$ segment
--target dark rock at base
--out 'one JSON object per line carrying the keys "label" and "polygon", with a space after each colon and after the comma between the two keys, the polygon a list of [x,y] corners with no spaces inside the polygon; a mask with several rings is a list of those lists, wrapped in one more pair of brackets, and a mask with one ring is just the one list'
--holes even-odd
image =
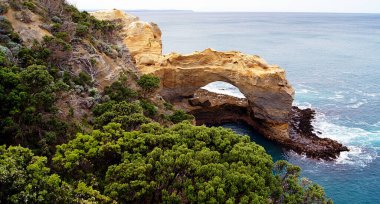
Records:
{"label": "dark rock at base", "polygon": [[327,138],[321,138],[316,135],[312,122],[315,118],[315,111],[309,108],[305,109],[301,109],[293,106],[291,112],[291,119],[289,123],[290,127],[289,129],[290,133],[290,141],[285,142],[285,145],[298,153],[304,153],[309,157],[316,158],[320,158],[325,160],[329,160],[336,159],[342,151],[350,151],[347,147],[334,140]]}
{"label": "dark rock at base", "polygon": [[[243,122],[249,125],[268,139],[280,144],[286,149],[294,151],[299,154],[303,154],[310,158],[328,160],[333,160],[337,158],[342,151],[349,151],[347,147],[332,139],[318,137],[315,132],[312,123],[315,117],[315,111],[309,108],[307,109],[301,109],[297,107],[292,107],[290,114],[290,119],[288,124],[289,128],[289,138],[284,138],[274,137],[267,127],[271,125],[251,116],[255,114],[249,109],[248,100],[225,95],[209,92],[205,90],[198,90],[193,98],[183,100],[183,101],[176,104],[195,116],[197,125],[207,124],[208,125],[213,125],[228,122]],[[210,104],[204,104],[204,102],[209,102]]]}

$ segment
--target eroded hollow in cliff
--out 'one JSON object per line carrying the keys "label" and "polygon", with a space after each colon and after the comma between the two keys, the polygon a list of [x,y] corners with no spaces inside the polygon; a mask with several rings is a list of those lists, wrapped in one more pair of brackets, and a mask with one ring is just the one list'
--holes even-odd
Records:
{"label": "eroded hollow in cliff", "polygon": [[193,95],[189,98],[183,98],[181,104],[187,106],[186,108],[189,112],[195,116],[197,125],[201,125],[204,124],[208,125],[212,125],[219,124],[227,122],[247,122],[247,120],[250,120],[249,114],[250,110],[248,101],[244,95],[237,87],[229,83],[221,81],[215,81],[217,82],[212,82],[202,87],[195,91]]}

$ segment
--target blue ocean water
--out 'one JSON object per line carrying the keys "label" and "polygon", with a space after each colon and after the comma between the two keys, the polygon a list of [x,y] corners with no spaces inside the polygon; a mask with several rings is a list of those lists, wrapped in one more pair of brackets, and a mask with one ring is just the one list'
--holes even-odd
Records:
{"label": "blue ocean water", "polygon": [[[145,21],[153,21],[159,25],[163,32],[164,53],[174,52],[189,53],[196,50],[200,51],[210,47],[221,51],[237,50],[250,54],[256,54],[264,58],[271,64],[277,64],[286,69],[287,77],[296,90],[295,105],[303,107],[311,107],[317,110],[318,114],[314,124],[317,129],[323,132],[322,137],[328,137],[339,141],[348,146],[352,151],[342,154],[336,162],[326,162],[311,160],[290,152],[285,152],[278,146],[266,140],[245,125],[229,123],[224,126],[232,129],[239,133],[250,135],[253,140],[264,146],[274,159],[285,159],[303,168],[303,175],[324,186],[328,195],[338,204],[349,203],[380,203],[380,147],[380,14],[336,14],[314,13],[209,13],[179,12],[159,12],[146,11],[133,13]],[[208,87],[213,90],[219,89],[236,95],[240,92],[219,82]]]}

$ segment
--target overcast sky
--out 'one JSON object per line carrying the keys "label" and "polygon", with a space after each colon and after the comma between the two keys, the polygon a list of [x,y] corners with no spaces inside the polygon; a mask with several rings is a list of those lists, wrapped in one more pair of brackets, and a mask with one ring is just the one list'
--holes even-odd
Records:
{"label": "overcast sky", "polygon": [[277,12],[321,12],[366,13],[380,13],[380,0],[67,0],[83,10],[106,9],[116,8],[118,9],[133,10],[145,9],[152,10],[173,9],[180,10],[209,11],[254,11]]}

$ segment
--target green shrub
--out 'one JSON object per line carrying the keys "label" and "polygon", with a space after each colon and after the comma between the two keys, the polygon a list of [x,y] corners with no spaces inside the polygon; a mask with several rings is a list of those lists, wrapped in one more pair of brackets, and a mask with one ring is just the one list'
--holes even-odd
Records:
{"label": "green shrub", "polygon": [[137,92],[131,89],[127,86],[126,78],[122,79],[113,83],[112,85],[105,88],[105,94],[109,96],[111,100],[120,101],[131,101],[135,99],[136,99],[137,95],[138,95]]}
{"label": "green shrub", "polygon": [[173,110],[173,105],[171,103],[165,102],[164,105],[165,109],[168,110]]}
{"label": "green shrub", "polygon": [[60,39],[67,41],[69,41],[69,34],[66,32],[58,32],[54,34],[54,36]]}
{"label": "green shrub", "polygon": [[59,175],[50,173],[50,169],[46,167],[47,161],[47,157],[34,156],[31,150],[20,147],[12,147],[7,148],[4,146],[0,146],[0,168],[1,170],[0,203],[25,203],[26,201],[32,203],[39,203],[43,201],[47,203],[57,203],[74,202],[71,191],[72,191],[71,187],[66,182],[62,181]]}
{"label": "green shrub", "polygon": [[44,36],[43,41],[46,47],[51,48],[51,49],[56,51],[60,51],[64,52],[71,51],[72,48],[71,45],[62,39],[56,37],[48,36]]}
{"label": "green shrub", "polygon": [[90,85],[88,86],[92,85],[92,77],[85,72],[81,71],[83,72],[80,72],[78,76],[74,78],[74,83],[78,85],[84,86],[86,85]]}
{"label": "green shrub", "polygon": [[220,128],[208,128],[204,126],[193,126],[188,123],[180,123],[169,128],[165,128],[156,123],[142,125],[140,131],[127,132],[122,129],[122,125],[117,123],[110,123],[100,131],[96,130],[88,134],[78,134],[76,138],[66,144],[57,146],[57,151],[53,159],[53,164],[56,170],[66,179],[81,183],[87,183],[87,187],[93,189],[119,203],[165,203],[186,201],[190,203],[235,203],[235,201],[250,203],[329,203],[322,188],[315,184],[301,185],[299,178],[299,168],[283,162],[274,164],[271,157],[265,152],[264,148],[250,141],[249,137],[238,135],[231,130]]}
{"label": "green shrub", "polygon": [[11,24],[6,17],[2,16],[0,16],[0,34],[11,34],[9,33],[13,32],[13,28]]}
{"label": "green shrub", "polygon": [[53,23],[51,26],[51,30],[54,32],[59,32],[60,28],[61,30],[62,24],[58,23]]}
{"label": "green shrub", "polygon": [[141,76],[137,83],[144,91],[151,92],[158,88],[159,88],[160,83],[160,79],[157,77],[153,75],[149,75],[145,74]]}
{"label": "green shrub", "polygon": [[169,116],[170,120],[174,123],[179,123],[183,121],[190,120],[188,121],[194,120],[194,116],[191,115],[186,113],[185,111],[181,110],[177,110],[171,115]]}
{"label": "green shrub", "polygon": [[140,100],[140,103],[141,105],[144,110],[144,114],[148,116],[148,117],[152,117],[156,115],[158,111],[156,106],[152,103],[148,102],[150,101],[144,100]]}
{"label": "green shrub", "polygon": [[111,122],[116,122],[122,124],[122,127],[127,130],[132,130],[137,129],[140,125],[151,122],[150,118],[145,117],[143,113],[143,109],[138,102],[129,103],[124,101],[118,103],[114,102],[107,102],[103,104],[98,105],[93,109],[95,117],[94,123],[96,128],[100,128],[105,125]]}
{"label": "green shrub", "polygon": [[1,3],[0,4],[0,15],[3,15],[7,13],[9,8],[7,4]]}
{"label": "green shrub", "polygon": [[87,25],[81,24],[77,24],[76,29],[76,35],[80,37],[85,37],[89,32],[89,27]]}
{"label": "green shrub", "polygon": [[23,5],[27,8],[32,11],[35,11],[36,7],[36,6],[33,2],[29,1],[25,1],[24,3],[23,1]]}

